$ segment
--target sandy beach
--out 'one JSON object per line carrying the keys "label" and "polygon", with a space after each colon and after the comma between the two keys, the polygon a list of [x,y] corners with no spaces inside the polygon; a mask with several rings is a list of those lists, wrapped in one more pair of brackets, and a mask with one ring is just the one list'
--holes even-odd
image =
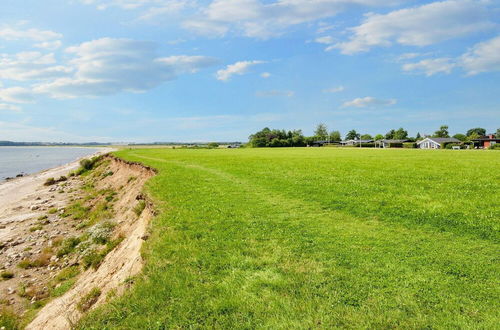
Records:
{"label": "sandy beach", "polygon": [[[17,207],[24,200],[29,200],[34,195],[36,195],[38,190],[43,189],[43,184],[47,178],[54,177],[58,177],[65,175],[79,167],[79,161],[83,158],[87,158],[113,151],[113,148],[101,148],[98,152],[88,156],[77,159],[70,163],[33,174],[24,176],[0,183],[0,224],[2,224],[2,220],[9,212],[13,207]],[[0,230],[0,240],[2,235]]]}

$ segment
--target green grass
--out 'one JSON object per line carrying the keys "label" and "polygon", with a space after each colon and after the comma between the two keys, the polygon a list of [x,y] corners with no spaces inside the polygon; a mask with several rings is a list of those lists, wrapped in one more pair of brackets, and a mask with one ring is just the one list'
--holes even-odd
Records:
{"label": "green grass", "polygon": [[441,328],[496,328],[500,322],[499,231],[500,152],[488,151],[367,150],[326,148],[299,148],[293,149],[190,150],[152,149],[119,151],[117,155],[128,160],[141,162],[159,169],[159,174],[148,182],[146,189],[161,213],[153,222],[151,238],[144,245],[145,269],[130,291],[88,315],[80,324],[81,328]]}

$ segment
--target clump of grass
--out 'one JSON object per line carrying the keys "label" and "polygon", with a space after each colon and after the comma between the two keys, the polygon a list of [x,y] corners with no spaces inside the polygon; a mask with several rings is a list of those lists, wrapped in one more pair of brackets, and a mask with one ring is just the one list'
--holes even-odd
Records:
{"label": "clump of grass", "polygon": [[101,290],[99,288],[95,287],[89,293],[82,297],[78,304],[77,305],[77,309],[81,312],[85,312],[91,308],[97,301],[101,294]]}
{"label": "clump of grass", "polygon": [[0,327],[1,329],[10,330],[14,330],[19,329],[19,320],[16,314],[12,311],[8,309],[4,308],[0,309]]}
{"label": "clump of grass", "polygon": [[74,173],[77,175],[81,175],[86,173],[93,169],[96,165],[102,158],[101,156],[97,156],[90,159],[82,159],[80,162],[80,168]]}
{"label": "clump of grass", "polygon": [[129,183],[137,179],[137,177],[135,176],[130,176],[127,181],[127,183]]}
{"label": "clump of grass", "polygon": [[105,221],[97,224],[92,227],[88,230],[89,238],[93,243],[98,244],[106,244],[111,236],[116,225],[116,224],[110,221]]}
{"label": "clump of grass", "polygon": [[82,261],[83,266],[87,269],[87,268],[91,267],[94,269],[98,269],[102,262],[109,252],[110,252],[123,241],[124,237],[120,236],[113,240],[107,242],[104,249],[98,250],[94,248],[90,248],[86,250],[83,254]]}
{"label": "clump of grass", "polygon": [[139,216],[141,215],[146,206],[146,202],[144,200],[140,200],[134,208],[133,210],[136,215]]}
{"label": "clump of grass", "polygon": [[39,217],[38,216],[38,220],[41,220],[39,221],[44,220],[48,219],[48,216],[47,215],[43,215]]}
{"label": "clump of grass", "polygon": [[75,249],[81,242],[80,238],[76,237],[71,237],[69,238],[64,240],[61,244],[61,246],[56,255],[60,258],[74,251]]}
{"label": "clump of grass", "polygon": [[111,176],[115,173],[112,171],[107,171],[109,172],[105,172],[102,176],[104,178],[109,177],[107,176]]}
{"label": "clump of grass", "polygon": [[78,220],[84,218],[89,214],[90,208],[83,205],[81,201],[76,201],[65,208],[65,211],[62,216],[65,217],[70,217],[75,220]]}
{"label": "clump of grass", "polygon": [[68,280],[61,283],[57,286],[53,288],[50,292],[50,296],[55,297],[59,297],[63,295],[68,291],[69,291],[76,281],[75,279],[70,279],[72,280]]}
{"label": "clump of grass", "polygon": [[57,213],[57,208],[52,208],[48,210],[48,214],[53,214]]}
{"label": "clump of grass", "polygon": [[32,267],[32,263],[31,260],[30,260],[26,258],[26,259],[21,260],[17,265],[17,267],[21,268],[22,269],[27,269]]}
{"label": "clump of grass", "polygon": [[76,276],[80,273],[80,270],[78,266],[70,266],[72,267],[68,267],[60,271],[54,278],[54,280],[58,282],[62,282],[70,279],[75,277]]}
{"label": "clump of grass", "polygon": [[44,185],[47,186],[53,185],[56,184],[57,181],[53,178],[51,178],[53,177],[49,178],[45,181]]}
{"label": "clump of grass", "polygon": [[14,273],[10,271],[4,271],[0,273],[0,277],[4,280],[6,280],[10,279],[14,277]]}
{"label": "clump of grass", "polygon": [[33,226],[29,228],[29,231],[32,232],[39,230],[42,230],[43,228],[44,227],[40,224]]}

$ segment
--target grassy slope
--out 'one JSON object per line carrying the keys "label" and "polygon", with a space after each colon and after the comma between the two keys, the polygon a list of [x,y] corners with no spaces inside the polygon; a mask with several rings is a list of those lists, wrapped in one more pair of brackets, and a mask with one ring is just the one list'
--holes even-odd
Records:
{"label": "grassy slope", "polygon": [[129,160],[140,161],[160,169],[160,174],[149,182],[148,191],[158,201],[162,214],[153,222],[153,235],[145,246],[146,268],[132,291],[90,315],[80,324],[84,328],[234,327],[238,328],[343,327],[494,327],[499,321],[499,212],[498,204],[500,152],[455,151],[303,149],[219,150],[142,150],[120,151],[118,155]]}

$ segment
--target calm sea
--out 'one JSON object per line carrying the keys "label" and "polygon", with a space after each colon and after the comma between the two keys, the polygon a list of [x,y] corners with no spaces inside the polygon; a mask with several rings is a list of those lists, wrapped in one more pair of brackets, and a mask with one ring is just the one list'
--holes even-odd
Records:
{"label": "calm sea", "polygon": [[99,150],[95,148],[56,147],[0,147],[0,182],[9,177],[14,177],[21,173],[26,174],[30,174],[38,172],[42,170],[51,168],[66,164],[79,158],[95,153]]}

